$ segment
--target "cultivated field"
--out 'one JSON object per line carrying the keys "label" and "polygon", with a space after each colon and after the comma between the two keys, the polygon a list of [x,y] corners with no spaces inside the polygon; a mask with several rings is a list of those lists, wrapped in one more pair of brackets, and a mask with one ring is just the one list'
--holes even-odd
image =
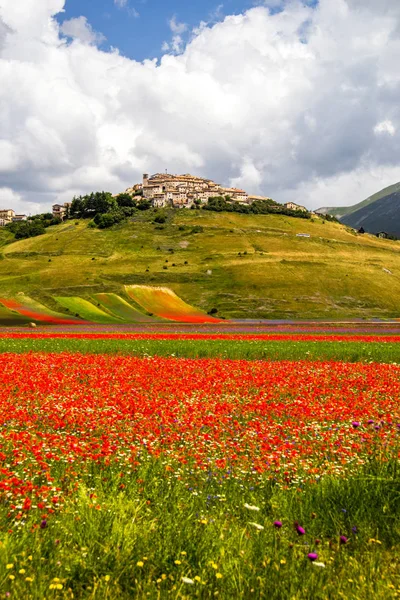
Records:
{"label": "cultivated field", "polygon": [[[219,316],[230,318],[286,318],[331,319],[373,317],[391,318],[399,316],[400,278],[400,242],[378,239],[369,235],[357,235],[342,225],[326,222],[316,217],[311,221],[275,215],[244,215],[184,210],[167,212],[166,225],[153,224],[154,214],[150,211],[136,217],[128,223],[106,230],[89,229],[87,221],[68,222],[49,229],[45,235],[2,246],[0,297],[16,298],[21,292],[58,312],[69,313],[56,301],[58,297],[78,297],[91,301],[96,294],[114,292],[129,302],[124,286],[140,284],[168,287],[187,303],[206,312],[216,307]],[[8,232],[0,232],[0,244],[10,239]],[[297,237],[297,233],[308,233],[310,238]]]}
{"label": "cultivated field", "polygon": [[400,489],[398,469],[400,442],[400,364],[399,336],[386,325],[381,336],[374,331],[338,331],[264,334],[176,333],[109,334],[98,331],[76,333],[75,327],[58,331],[2,333],[0,340],[2,379],[0,387],[0,521],[1,527],[0,596],[37,600],[45,598],[119,599],[144,598],[211,598],[336,599],[397,598],[400,593]]}

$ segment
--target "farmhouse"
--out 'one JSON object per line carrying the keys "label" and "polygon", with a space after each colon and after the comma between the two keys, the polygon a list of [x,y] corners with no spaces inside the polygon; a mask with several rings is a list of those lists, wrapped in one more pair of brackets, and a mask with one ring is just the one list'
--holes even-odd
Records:
{"label": "farmhouse", "polygon": [[52,211],[53,217],[57,219],[64,220],[68,215],[69,209],[72,203],[66,202],[63,205],[59,204],[54,204],[52,207]]}
{"label": "farmhouse", "polygon": [[6,224],[12,221],[12,220],[15,215],[15,211],[12,209],[2,209],[4,210],[0,210],[0,219],[6,221]]}

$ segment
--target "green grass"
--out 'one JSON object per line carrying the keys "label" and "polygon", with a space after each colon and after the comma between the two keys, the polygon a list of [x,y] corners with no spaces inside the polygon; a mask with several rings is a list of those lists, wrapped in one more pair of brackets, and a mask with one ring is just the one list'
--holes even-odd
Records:
{"label": "green grass", "polygon": [[102,310],[87,300],[77,297],[55,297],[55,300],[64,308],[69,310],[72,315],[78,316],[88,321],[99,323],[121,323],[122,320]]}
{"label": "green grass", "polygon": [[[180,477],[180,466],[176,468],[175,477],[166,473],[162,464],[149,456],[137,470],[94,465],[91,471],[82,475],[72,499],[68,500],[68,489],[75,489],[75,481],[65,481],[63,490],[67,498],[60,513],[49,519],[47,529],[30,529],[38,525],[36,511],[26,518],[23,525],[14,525],[12,534],[6,533],[9,526],[3,525],[0,568],[0,589],[2,593],[11,592],[11,597],[38,600],[46,598],[78,598],[82,600],[114,600],[152,598],[219,598],[225,600],[236,598],[256,598],[318,600],[350,598],[354,600],[397,598],[400,590],[400,490],[397,463],[373,460],[349,479],[327,477],[319,483],[300,488],[282,489],[266,478],[253,475],[237,478],[203,473]],[[325,567],[312,566],[306,555],[317,550],[319,560]],[[300,538],[292,525],[297,520],[307,533]],[[8,509],[3,503],[0,507],[1,523],[6,524]],[[259,507],[257,512],[245,509],[244,503]],[[350,538],[344,546],[339,543],[340,534]],[[56,478],[61,481],[64,467],[60,464]],[[273,525],[276,519],[284,525],[278,532]],[[190,578],[195,584],[183,583],[182,577]],[[255,529],[254,522],[265,529]]]}
{"label": "green grass", "polygon": [[97,294],[93,295],[93,302],[100,306],[100,308],[107,310],[116,317],[128,322],[156,322],[157,319],[142,313],[127,302],[126,300],[115,294],[110,294],[105,293],[101,294]]}
{"label": "green grass", "polygon": [[140,340],[86,339],[31,339],[0,339],[0,352],[24,353],[29,352],[73,352],[100,354],[127,354],[141,356],[168,356],[194,358],[216,357],[243,360],[337,360],[351,362],[367,362],[400,363],[400,343],[364,342],[325,342],[265,341],[201,340]]}
{"label": "green grass", "polygon": [[23,325],[29,323],[30,319],[19,314],[14,311],[8,309],[0,304],[0,325],[10,326],[14,326]]}
{"label": "green grass", "polygon": [[[344,226],[315,218],[313,222],[276,215],[244,215],[183,210],[168,213],[168,222],[160,228],[151,222],[155,215],[151,211],[139,215],[131,221],[108,230],[88,229],[88,221],[68,222],[50,228],[45,235],[4,245],[0,282],[0,295],[14,297],[22,291],[55,311],[57,307],[53,297],[75,296],[90,300],[94,294],[113,293],[128,301],[123,286],[133,284],[169,287],[187,303],[206,312],[217,307],[218,314],[230,318],[290,318],[323,319],[371,317],[392,318],[400,315],[400,242],[381,240],[369,235],[357,236]],[[193,234],[192,229],[196,224],[204,228],[202,233]],[[296,233],[310,233],[311,238],[297,238]]]}

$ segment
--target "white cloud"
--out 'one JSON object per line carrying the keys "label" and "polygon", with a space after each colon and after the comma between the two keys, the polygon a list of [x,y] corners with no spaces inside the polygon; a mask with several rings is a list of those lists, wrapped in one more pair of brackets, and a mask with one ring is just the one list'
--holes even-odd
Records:
{"label": "white cloud", "polygon": [[114,3],[118,8],[127,10],[128,15],[134,18],[138,18],[140,17],[140,13],[138,12],[136,8],[132,7],[129,6],[129,0],[114,0]]}
{"label": "white cloud", "polygon": [[95,31],[93,29],[84,16],[79,17],[64,21],[60,27],[60,31],[63,35],[78,40],[83,43],[99,45],[106,39],[103,34]]}
{"label": "white cloud", "polygon": [[[400,72],[400,4],[395,0],[321,0],[317,8],[296,0],[289,0],[277,13],[262,5],[209,26],[204,23],[194,33],[175,18],[169,22],[173,41],[165,43],[162,61],[147,60],[141,63],[98,48],[99,38],[84,17],[67,21],[60,27],[53,16],[63,11],[64,0],[0,0],[0,164],[1,186],[13,191],[20,210],[24,201],[28,213],[33,202],[45,209],[56,199],[64,201],[76,194],[96,189],[122,190],[140,179],[142,173],[167,169],[171,172],[193,172],[284,201],[292,199],[310,207],[356,203],[384,186],[400,180],[397,158],[400,152]],[[73,36],[74,42],[68,44],[63,35]]]}
{"label": "white cloud", "polygon": [[377,134],[389,134],[390,136],[394,136],[396,132],[396,129],[393,124],[390,120],[386,120],[379,123],[375,126],[374,131]]}
{"label": "white cloud", "polygon": [[188,28],[187,24],[178,22],[176,17],[175,15],[170,19],[169,24],[169,26],[173,34],[179,34],[179,35],[185,32]]}
{"label": "white cloud", "polygon": [[39,213],[41,209],[40,204],[36,203],[28,203],[24,201],[21,195],[15,192],[11,189],[6,187],[0,187],[0,207],[4,209],[14,209],[17,214],[26,214],[30,215]]}
{"label": "white cloud", "polygon": [[184,47],[184,40],[183,35],[188,29],[187,24],[177,21],[175,14],[168,22],[170,29],[173,35],[170,42],[164,41],[161,48],[163,52],[170,52],[173,54],[179,54],[183,51]]}

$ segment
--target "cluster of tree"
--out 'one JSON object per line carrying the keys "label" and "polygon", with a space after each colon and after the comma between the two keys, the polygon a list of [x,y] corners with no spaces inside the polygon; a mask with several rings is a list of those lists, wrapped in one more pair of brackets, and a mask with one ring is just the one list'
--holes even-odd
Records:
{"label": "cluster of tree", "polygon": [[140,192],[133,196],[127,193],[122,193],[115,197],[109,192],[96,192],[83,196],[75,197],[72,201],[69,213],[69,218],[92,218],[95,225],[100,228],[106,228],[122,221],[139,210],[146,210],[150,208],[151,204],[148,200],[143,198]]}
{"label": "cluster of tree", "polygon": [[245,214],[280,214],[305,219],[310,219],[311,217],[309,212],[290,210],[270,199],[261,200],[257,200],[250,204],[240,204],[232,200],[227,196],[225,197],[220,196],[209,198],[207,204],[203,206],[203,210],[219,212],[233,212]]}
{"label": "cluster of tree", "polygon": [[29,217],[27,221],[16,221],[7,225],[6,228],[14,234],[16,239],[23,239],[38,236],[44,234],[47,227],[61,223],[60,219],[55,219],[51,213],[45,213],[43,214],[36,215]]}
{"label": "cluster of tree", "polygon": [[326,215],[321,215],[324,220],[332,222],[340,223],[340,222],[335,216],[328,214],[324,214]]}

